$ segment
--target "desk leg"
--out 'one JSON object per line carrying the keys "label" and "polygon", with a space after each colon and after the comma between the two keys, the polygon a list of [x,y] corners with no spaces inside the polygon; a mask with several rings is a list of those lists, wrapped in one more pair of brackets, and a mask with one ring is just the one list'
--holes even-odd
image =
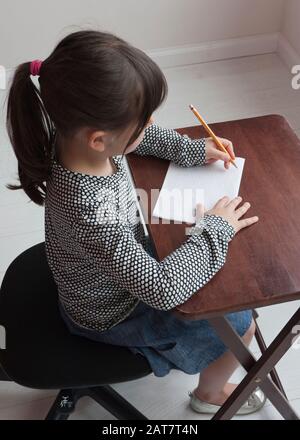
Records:
{"label": "desk leg", "polygon": [[237,411],[247,399],[251,393],[258,385],[263,391],[276,408],[285,419],[294,420],[299,420],[299,417],[290,405],[288,401],[268,376],[267,376],[274,367],[291,346],[296,335],[293,331],[300,322],[300,307],[257,361],[250,351],[225,317],[219,317],[208,319],[211,323],[223,341],[236,357],[248,373],[235,390],[212,419],[219,420],[229,419],[235,415]]}
{"label": "desk leg", "polygon": [[[255,336],[256,340],[262,354],[267,348],[265,342],[257,322],[258,314],[256,310],[254,308],[253,313],[253,317],[255,321],[256,325]],[[275,368],[271,371],[270,370],[270,375],[273,381],[285,397],[287,398],[286,394],[279,377],[277,372]]]}

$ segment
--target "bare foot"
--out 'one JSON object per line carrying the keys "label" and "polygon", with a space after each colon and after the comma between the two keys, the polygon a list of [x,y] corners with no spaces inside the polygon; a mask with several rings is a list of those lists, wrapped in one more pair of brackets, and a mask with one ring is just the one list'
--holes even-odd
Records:
{"label": "bare foot", "polygon": [[224,387],[220,392],[212,393],[203,393],[197,389],[193,390],[196,397],[205,402],[208,403],[221,406],[227,399],[232,392],[234,391],[238,384],[226,383]]}

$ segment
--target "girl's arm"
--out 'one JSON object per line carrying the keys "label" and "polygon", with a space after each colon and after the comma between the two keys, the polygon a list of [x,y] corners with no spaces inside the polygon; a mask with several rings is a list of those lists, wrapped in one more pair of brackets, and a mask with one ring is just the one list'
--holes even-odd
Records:
{"label": "girl's arm", "polygon": [[235,234],[234,228],[220,216],[212,215],[205,215],[201,225],[196,225],[189,231],[192,233],[182,245],[163,260],[159,262],[148,254],[141,244],[137,242],[129,225],[124,223],[116,223],[101,221],[101,208],[93,206],[87,216],[74,224],[74,232],[86,255],[87,261],[94,260],[101,272],[118,285],[152,307],[161,310],[169,310],[185,302],[211,279],[225,263],[229,242]]}
{"label": "girl's arm", "polygon": [[204,164],[206,159],[205,154],[205,138],[193,140],[186,135],[181,135],[173,129],[169,129],[163,128],[155,124],[153,124],[145,129],[145,134],[143,140],[134,152],[139,155],[152,155],[160,158],[169,160],[180,166],[187,167]]}

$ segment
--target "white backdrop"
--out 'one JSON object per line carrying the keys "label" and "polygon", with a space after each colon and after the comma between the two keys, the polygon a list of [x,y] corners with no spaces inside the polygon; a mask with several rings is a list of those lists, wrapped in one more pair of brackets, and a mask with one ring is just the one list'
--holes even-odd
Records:
{"label": "white backdrop", "polygon": [[266,34],[280,31],[283,20],[283,7],[286,0],[83,0],[0,0],[0,63],[8,68],[12,68],[22,62],[37,58],[43,59],[48,56],[56,43],[68,33],[81,27],[91,27],[109,31],[117,34],[143,50],[157,49],[253,35]]}

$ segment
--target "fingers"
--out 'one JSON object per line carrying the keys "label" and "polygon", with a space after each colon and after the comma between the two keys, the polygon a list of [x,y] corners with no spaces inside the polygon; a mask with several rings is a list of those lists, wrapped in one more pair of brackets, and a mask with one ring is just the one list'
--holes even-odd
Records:
{"label": "fingers", "polygon": [[217,158],[219,160],[223,160],[225,162],[229,162],[230,160],[230,158],[227,153],[224,152],[220,150],[216,150],[214,153],[215,158]]}
{"label": "fingers", "polygon": [[227,196],[225,196],[220,199],[218,201],[215,205],[215,207],[221,207],[225,206],[228,202],[229,201],[229,197]]}
{"label": "fingers", "polygon": [[225,138],[218,138],[221,142],[222,144],[228,152],[231,158],[231,159],[235,160],[235,156],[234,152],[233,143],[229,140]]}
{"label": "fingers", "polygon": [[242,217],[249,209],[251,206],[252,205],[248,202],[245,202],[241,207],[236,210],[236,215],[237,213],[238,218]]}
{"label": "fingers", "polygon": [[235,160],[235,156],[232,143],[229,140],[230,144],[226,146],[225,147],[229,154],[231,158],[231,159]]}
{"label": "fingers", "polygon": [[237,206],[241,203],[242,199],[243,198],[239,196],[237,197],[236,197],[229,202],[228,205],[229,206],[234,209],[236,209]]}
{"label": "fingers", "polygon": [[[232,160],[235,160],[235,155],[234,151],[233,144],[230,140],[223,138],[218,137],[218,138],[222,144],[225,148],[229,155]],[[227,153],[225,156],[229,159]]]}
{"label": "fingers", "polygon": [[249,226],[257,222],[258,222],[259,218],[258,216],[254,216],[254,217],[247,218],[239,221],[239,225],[241,229]]}

